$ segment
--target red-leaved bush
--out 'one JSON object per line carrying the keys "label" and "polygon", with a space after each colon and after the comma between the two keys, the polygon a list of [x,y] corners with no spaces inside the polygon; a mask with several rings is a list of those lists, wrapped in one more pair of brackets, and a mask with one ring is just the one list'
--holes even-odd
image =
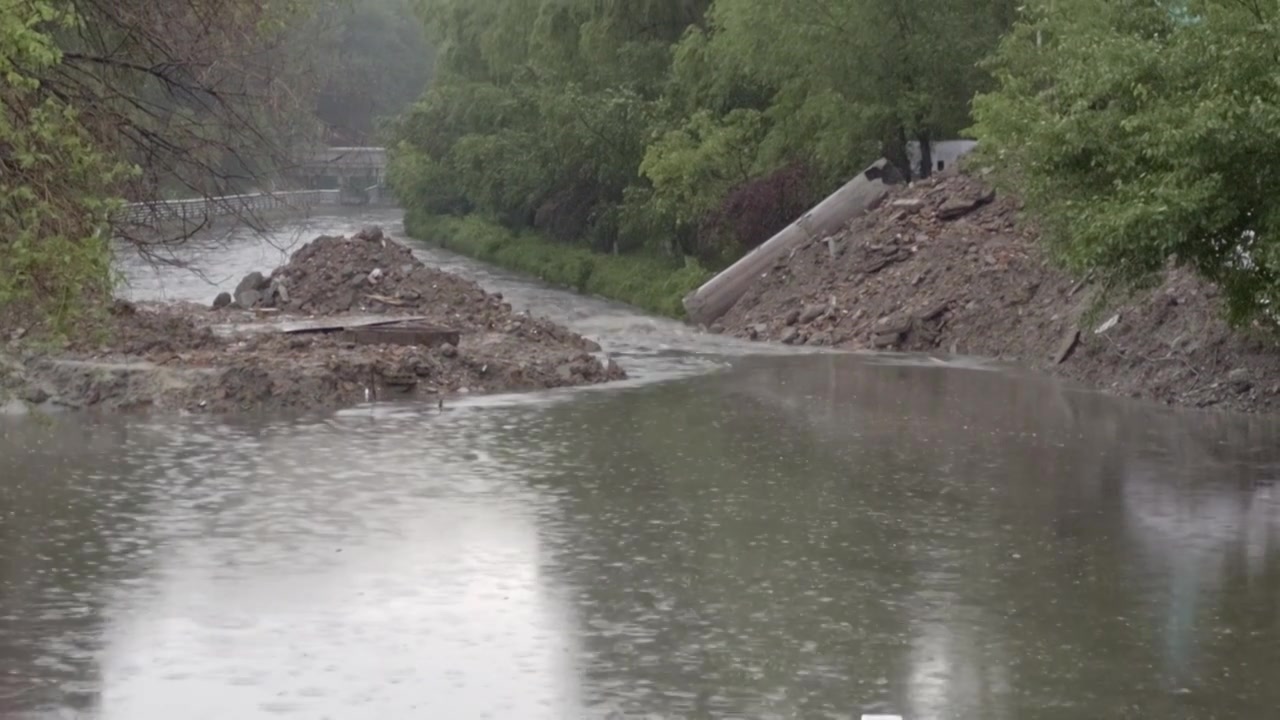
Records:
{"label": "red-leaved bush", "polygon": [[698,234],[697,255],[704,263],[713,266],[723,265],[735,260],[761,244],[802,215],[812,205],[811,172],[805,164],[794,163],[769,173],[755,178],[733,189],[715,210],[707,214],[700,225]]}

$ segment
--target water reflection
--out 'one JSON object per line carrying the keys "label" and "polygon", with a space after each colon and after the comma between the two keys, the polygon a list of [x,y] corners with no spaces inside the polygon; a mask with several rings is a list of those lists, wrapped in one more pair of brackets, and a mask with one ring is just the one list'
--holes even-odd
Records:
{"label": "water reflection", "polygon": [[1274,420],[1171,411],[1086,393],[1040,378],[827,356],[720,359],[729,369],[697,378],[557,395],[478,399],[441,412],[406,406],[363,407],[325,417],[278,420],[95,421],[67,416],[50,424],[0,423],[0,717],[189,718],[630,717],[840,717],[877,709],[916,718],[1267,717],[1280,702],[1280,494],[1280,428]]}

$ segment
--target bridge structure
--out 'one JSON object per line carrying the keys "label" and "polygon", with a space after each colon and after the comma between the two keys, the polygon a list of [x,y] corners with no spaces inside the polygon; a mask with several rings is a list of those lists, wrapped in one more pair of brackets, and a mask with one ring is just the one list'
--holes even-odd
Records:
{"label": "bridge structure", "polygon": [[339,189],[342,193],[344,203],[358,204],[371,203],[383,203],[386,199],[386,181],[387,153],[384,147],[364,146],[360,147],[325,147],[313,151],[302,159],[292,173],[305,183],[308,189]]}
{"label": "bridge structure", "polygon": [[324,147],[303,156],[288,175],[292,186],[302,185],[303,189],[282,191],[276,190],[214,197],[136,202],[125,205],[113,219],[115,223],[133,225],[154,225],[174,222],[189,226],[206,223],[218,216],[238,216],[266,211],[307,212],[318,206],[385,204],[390,200],[386,188],[387,152],[383,147]]}

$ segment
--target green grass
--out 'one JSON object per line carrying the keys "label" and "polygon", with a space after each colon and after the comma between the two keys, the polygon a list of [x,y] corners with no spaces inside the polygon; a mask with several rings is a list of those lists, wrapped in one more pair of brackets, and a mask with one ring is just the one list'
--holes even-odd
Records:
{"label": "green grass", "polygon": [[509,269],[531,275],[553,284],[626,303],[653,313],[675,318],[684,318],[683,298],[713,275],[690,259],[680,264],[661,258],[643,255],[605,255],[571,245],[552,241],[531,232],[516,232],[478,216],[457,217],[435,216],[410,210],[405,217],[406,230],[410,236],[442,246],[450,250]]}

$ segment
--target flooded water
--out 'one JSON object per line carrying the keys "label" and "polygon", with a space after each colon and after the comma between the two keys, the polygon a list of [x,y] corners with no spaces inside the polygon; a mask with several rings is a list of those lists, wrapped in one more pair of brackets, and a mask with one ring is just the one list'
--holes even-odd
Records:
{"label": "flooded water", "polygon": [[[388,403],[294,418],[58,418],[0,422],[0,718],[204,719],[589,718],[854,718],[871,711],[922,719],[1271,718],[1280,697],[1280,425],[1275,420],[1172,411],[1082,392],[1041,378],[957,363],[834,354],[748,354],[743,346],[424,250],[422,256],[502,290],[508,298],[592,334],[636,376],[618,387],[472,399],[444,410]],[[134,296],[211,298],[217,287],[130,267]],[[223,287],[268,256],[247,240],[225,259]],[[356,227],[369,218],[333,218]]]}

